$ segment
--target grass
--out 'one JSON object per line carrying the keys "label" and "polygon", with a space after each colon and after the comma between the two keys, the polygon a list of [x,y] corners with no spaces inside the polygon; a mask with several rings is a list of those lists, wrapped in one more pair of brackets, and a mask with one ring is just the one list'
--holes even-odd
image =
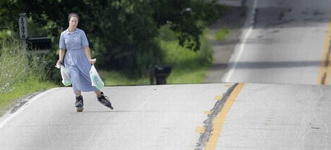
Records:
{"label": "grass", "polygon": [[115,71],[98,71],[98,72],[105,83],[105,84],[109,86],[122,85],[148,85],[149,83],[149,78],[131,79],[127,77],[123,74]]}
{"label": "grass", "polygon": [[222,28],[224,29],[220,29],[216,32],[215,36],[216,40],[222,41],[225,40],[226,36],[229,34],[230,30],[226,28]]}
{"label": "grass", "polygon": [[[172,71],[167,79],[167,84],[186,84],[191,83],[191,84],[204,82],[205,77],[211,65],[211,61],[207,60],[204,55],[204,50],[200,50],[199,52],[195,52],[186,48],[180,47],[176,41],[162,41],[161,46],[166,56],[165,61],[163,65],[169,65],[172,67]],[[99,71],[100,76],[102,77],[106,85],[149,85],[150,81],[149,77],[142,78],[138,79],[128,79],[125,75],[118,72],[112,71],[108,72],[104,71]]]}
{"label": "grass", "polygon": [[27,81],[17,85],[14,89],[9,92],[7,92],[1,93],[0,102],[0,110],[4,110],[4,109],[12,104],[23,97],[30,94],[41,91],[46,90],[50,88],[56,87],[57,86],[53,83],[47,82],[43,82],[33,79],[32,79],[27,80]]}
{"label": "grass", "polygon": [[[160,46],[165,56],[163,64],[159,65],[168,65],[172,67],[172,71],[170,75],[167,79],[167,84],[189,84],[203,83],[206,75],[209,70],[212,63],[212,50],[211,45],[207,39],[203,36],[201,36],[201,48],[199,51],[195,52],[192,50],[179,46],[178,41],[172,39],[176,39],[175,34],[171,31],[165,28],[161,28],[161,34],[166,38],[160,41]],[[150,81],[149,77],[146,77],[138,79],[130,79],[126,77],[126,75],[113,71],[108,72],[104,71],[99,71],[100,76],[102,77],[106,85],[112,85],[110,86],[119,85],[149,85]],[[206,30],[205,29],[204,34],[206,34],[210,31]]]}
{"label": "grass", "polygon": [[[166,56],[165,63],[171,65],[169,66],[173,66],[173,70],[168,79],[169,81],[168,83],[174,84],[185,83],[201,83],[203,82],[207,72],[210,68],[211,62],[212,61],[208,60],[208,56],[205,56],[206,51],[211,49],[201,49],[201,50],[197,52],[178,46],[177,42],[171,41],[173,42],[167,42],[163,41],[165,42],[161,42],[161,47],[163,47],[166,54]],[[203,43],[203,45],[205,44],[207,43]]]}
{"label": "grass", "polygon": [[207,68],[201,68],[201,69],[183,70],[179,69],[175,69],[171,75],[170,75],[168,79],[170,84],[190,84],[203,83],[205,77],[208,70]]}
{"label": "grass", "polygon": [[2,110],[15,101],[21,98],[21,97],[38,91],[47,89],[56,85],[48,82],[44,82],[45,76],[46,76],[45,69],[46,64],[44,58],[39,56],[29,56],[23,46],[17,41],[3,41],[0,46],[0,73],[1,71],[0,78],[0,110]]}
{"label": "grass", "polygon": [[[192,83],[190,84],[199,83],[203,83],[206,75],[206,73],[209,69],[210,68],[206,66],[206,67],[183,69],[179,67],[176,68],[176,67],[172,69],[172,71],[170,75],[167,79],[167,83],[170,84],[185,84]],[[150,81],[149,77],[142,78],[138,79],[130,79],[126,77],[125,76],[125,75],[118,72],[113,72],[99,71],[99,73],[106,85],[110,86],[123,85],[149,85]]]}

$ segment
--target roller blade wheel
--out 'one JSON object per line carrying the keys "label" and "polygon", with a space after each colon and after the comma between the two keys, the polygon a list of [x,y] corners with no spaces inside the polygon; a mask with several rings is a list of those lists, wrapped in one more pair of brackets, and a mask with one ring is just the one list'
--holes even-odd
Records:
{"label": "roller blade wheel", "polygon": [[82,112],[84,108],[83,107],[84,105],[83,98],[80,94],[80,96],[76,97],[75,106],[77,108],[77,112]]}
{"label": "roller blade wheel", "polygon": [[113,109],[112,105],[110,101],[106,99],[101,99],[103,100],[99,100],[100,103],[105,106],[113,110],[114,108]]}
{"label": "roller blade wheel", "polygon": [[111,103],[106,96],[104,96],[103,92],[102,95],[99,97],[97,97],[98,101],[105,106],[111,109],[115,109],[111,106],[113,105]]}
{"label": "roller blade wheel", "polygon": [[84,108],[82,107],[77,107],[77,112],[83,112]]}

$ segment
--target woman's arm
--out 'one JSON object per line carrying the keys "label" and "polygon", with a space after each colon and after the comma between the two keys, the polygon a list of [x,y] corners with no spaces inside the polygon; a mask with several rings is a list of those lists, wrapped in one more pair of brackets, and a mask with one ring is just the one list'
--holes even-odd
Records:
{"label": "woman's arm", "polygon": [[91,64],[94,64],[95,62],[95,60],[93,60],[91,55],[91,51],[89,47],[90,46],[86,46],[85,48],[84,46],[84,51],[88,60]]}
{"label": "woman's arm", "polygon": [[65,54],[66,47],[64,39],[64,35],[65,34],[61,33],[59,43],[59,51],[58,49],[59,58],[57,63],[57,67],[58,66],[63,63],[63,59]]}
{"label": "woman's arm", "polygon": [[57,64],[59,65],[63,63],[63,59],[65,51],[65,50],[60,48],[58,54],[59,52],[59,58]]}

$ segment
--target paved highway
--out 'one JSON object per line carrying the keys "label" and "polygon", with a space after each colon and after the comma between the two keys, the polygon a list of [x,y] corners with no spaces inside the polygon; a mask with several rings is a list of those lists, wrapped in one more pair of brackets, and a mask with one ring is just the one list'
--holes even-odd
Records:
{"label": "paved highway", "polygon": [[221,83],[217,84],[183,85],[116,87],[108,87],[103,90],[111,96],[115,110],[109,110],[98,103],[93,93],[84,93],[85,101],[85,111],[78,114],[73,106],[74,101],[70,88],[56,88],[37,95],[29,99],[22,101],[23,105],[14,109],[3,116],[0,121],[0,146],[2,150],[49,149],[78,149],[82,150],[99,149],[133,150],[140,149],[148,150],[159,149],[169,150],[196,149],[288,149],[329,149],[331,145],[331,132],[329,132],[331,108],[331,88],[327,86],[308,85],[256,84],[249,83],[230,84]]}
{"label": "paved highway", "polygon": [[77,113],[74,104],[74,96],[70,88],[62,88],[52,89],[25,101],[26,103],[14,112],[8,112],[0,121],[0,150],[39,149],[87,149],[85,150],[98,149],[132,150],[139,149],[194,149],[200,137],[199,126],[203,126],[203,122],[207,117],[206,112],[210,111],[215,103],[217,98],[232,85],[218,84],[209,84],[207,85],[179,85],[151,86],[111,87],[105,88],[104,91],[110,98],[113,103],[115,110],[110,110],[98,103],[93,93],[84,93],[85,103],[85,108],[83,113]]}
{"label": "paved highway", "polygon": [[181,150],[185,149],[208,150],[277,149],[302,150],[309,149],[327,150],[331,148],[331,134],[330,130],[331,120],[331,87],[323,84],[328,84],[330,69],[328,61],[331,57],[329,53],[331,29],[330,20],[331,14],[330,9],[331,1],[327,0],[314,1],[310,0],[249,0],[245,3],[250,9],[247,23],[243,31],[241,42],[237,46],[228,68],[228,72],[223,79],[224,83],[147,86],[129,86],[107,87],[102,90],[110,97],[115,109],[110,110],[98,103],[93,93],[83,93],[85,104],[84,112],[78,114],[74,106],[74,97],[71,88],[55,88],[35,95],[23,100],[0,118],[0,150],[24,150],[28,149],[39,150],[77,149],[82,150],[100,149],[129,150]]}
{"label": "paved highway", "polygon": [[250,9],[247,22],[242,35],[241,41],[237,46],[234,54],[230,61],[227,74],[223,79],[224,82],[243,82],[266,83],[303,84],[328,84],[328,79],[330,75],[329,64],[325,64],[325,60],[330,60],[330,44],[331,28],[330,24],[331,10],[331,1],[327,0],[316,1],[308,0],[252,0],[247,3]]}

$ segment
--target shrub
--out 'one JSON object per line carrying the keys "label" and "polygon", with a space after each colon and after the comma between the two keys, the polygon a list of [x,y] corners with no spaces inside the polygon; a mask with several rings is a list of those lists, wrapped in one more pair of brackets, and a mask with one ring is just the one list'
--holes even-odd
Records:
{"label": "shrub", "polygon": [[30,79],[44,80],[46,76],[45,65],[46,65],[45,60],[42,56],[29,55],[24,46],[20,42],[13,40],[9,40],[11,41],[3,42],[0,48],[0,85],[0,92],[9,92],[15,90],[15,86],[19,85],[21,83],[25,82]]}

